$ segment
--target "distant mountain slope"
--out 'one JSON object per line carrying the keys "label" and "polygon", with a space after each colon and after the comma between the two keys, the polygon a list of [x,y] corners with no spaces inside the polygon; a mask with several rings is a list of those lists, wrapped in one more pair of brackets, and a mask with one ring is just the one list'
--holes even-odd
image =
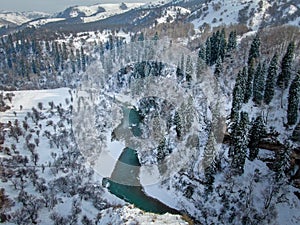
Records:
{"label": "distant mountain slope", "polygon": [[[119,29],[135,31],[145,28],[153,27],[158,24],[163,23],[167,23],[179,21],[192,23],[196,29],[200,28],[204,25],[212,27],[234,24],[242,24],[253,30],[263,27],[287,24],[299,26],[300,20],[300,4],[299,0],[277,0],[279,1],[266,0],[174,0],[144,4],[140,3],[106,4],[98,4],[90,6],[76,6],[67,8],[66,10],[55,15],[49,20],[37,20],[33,23],[26,23],[17,29],[23,29],[29,26],[41,27],[55,31],[72,32],[79,32],[109,29]],[[24,21],[27,22],[25,17],[17,21],[8,20],[14,24],[20,24]],[[9,30],[1,32],[9,32]]]}
{"label": "distant mountain slope", "polygon": [[300,9],[300,2],[297,0],[289,0],[285,1],[281,0],[277,1],[263,0],[232,0],[220,1],[214,0],[212,1],[208,1],[199,8],[192,13],[188,20],[193,23],[197,27],[202,26],[204,23],[209,24],[213,27],[225,24],[227,25],[234,24],[238,23],[246,25],[250,28],[255,30],[261,27],[266,27],[264,26],[287,24],[299,25]]}
{"label": "distant mountain slope", "polygon": [[49,17],[50,15],[46,13],[40,12],[12,12],[0,11],[0,27],[9,25],[10,26],[15,26],[20,25],[29,21],[40,18]]}
{"label": "distant mountain slope", "polygon": [[108,17],[126,12],[127,11],[140,6],[144,4],[145,3],[124,3],[120,4],[97,4],[90,6],[78,6],[70,7],[65,10],[59,13],[54,17],[59,18],[63,18],[67,19],[76,18],[80,19],[81,21],[85,23],[87,22],[91,22],[107,18]]}

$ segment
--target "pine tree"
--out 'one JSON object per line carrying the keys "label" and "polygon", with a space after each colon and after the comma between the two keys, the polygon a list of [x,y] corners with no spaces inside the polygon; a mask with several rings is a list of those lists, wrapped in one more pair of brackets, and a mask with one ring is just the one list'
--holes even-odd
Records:
{"label": "pine tree", "polygon": [[264,101],[267,105],[270,104],[270,103],[273,98],[275,92],[274,90],[276,81],[278,66],[278,57],[277,53],[275,53],[272,59],[268,69],[268,73],[266,81],[266,85],[264,95]]}
{"label": "pine tree", "polygon": [[81,58],[79,49],[76,49],[76,56],[77,66],[77,70],[80,71],[81,69]]}
{"label": "pine tree", "polygon": [[174,118],[174,122],[176,133],[178,138],[180,139],[182,134],[182,129],[181,118],[178,112],[176,110]]}
{"label": "pine tree", "polygon": [[277,182],[278,182],[283,179],[290,168],[291,164],[291,160],[292,148],[288,143],[285,143],[285,147],[275,152],[275,158],[276,158],[273,165],[273,169],[276,173],[275,178]]}
{"label": "pine tree", "polygon": [[50,45],[48,41],[45,41],[45,48],[47,53],[50,53]]}
{"label": "pine tree", "polygon": [[297,123],[298,117],[299,106],[300,94],[300,73],[299,71],[292,83],[289,90],[288,102],[287,117],[288,123],[289,125],[293,125]]}
{"label": "pine tree", "polygon": [[229,35],[228,43],[227,47],[227,51],[229,52],[235,49],[236,49],[237,44],[237,40],[236,40],[237,38],[236,31],[231,31]]}
{"label": "pine tree", "polygon": [[245,77],[246,81],[246,87],[244,99],[244,103],[247,103],[250,99],[252,97],[253,87],[254,69],[254,60],[251,60],[250,65],[249,63],[248,68],[247,70],[244,66],[243,71],[243,76]]}
{"label": "pine tree", "polygon": [[246,158],[246,154],[248,143],[248,128],[249,122],[248,113],[244,112],[241,112],[240,116],[240,120],[235,132],[234,133],[236,136],[233,138],[235,139],[234,148],[233,154],[232,167],[236,172],[237,174],[242,175],[244,172],[244,166]]}
{"label": "pine tree", "polygon": [[75,73],[76,71],[76,62],[74,53],[73,49],[71,49],[70,54],[70,59],[71,63],[72,73]]}
{"label": "pine tree", "polygon": [[223,28],[220,34],[220,39],[219,48],[218,48],[219,50],[216,62],[217,62],[218,58],[220,57],[222,60],[223,63],[225,57],[227,46],[226,36],[225,29]]}
{"label": "pine tree", "polygon": [[257,105],[261,105],[263,100],[264,94],[265,81],[266,67],[266,63],[263,63],[263,65],[261,68],[260,62],[256,69],[255,76],[254,74],[253,92],[253,100]]}
{"label": "pine tree", "polygon": [[281,72],[278,77],[277,84],[280,88],[285,89],[288,87],[290,79],[291,79],[291,75],[292,61],[294,56],[294,52],[295,46],[294,42],[290,42],[285,55],[283,58],[281,65]]}
{"label": "pine tree", "polygon": [[221,57],[219,57],[216,63],[215,67],[214,74],[216,77],[220,77],[221,74],[223,70],[222,61]]}
{"label": "pine tree", "polygon": [[205,60],[206,58],[206,63],[207,65],[211,65],[211,47],[212,49],[211,44],[210,38],[207,38],[206,43],[206,55]]}
{"label": "pine tree", "polygon": [[203,44],[200,44],[199,50],[198,53],[198,57],[204,61],[206,60],[206,55],[205,46],[204,48]]}
{"label": "pine tree", "polygon": [[216,34],[215,31],[211,37],[210,36],[211,50],[211,54],[209,66],[213,65],[216,60],[217,56],[218,56],[219,40],[218,41],[219,35],[219,29]]}
{"label": "pine tree", "polygon": [[201,81],[202,73],[203,73],[204,65],[205,61],[204,61],[200,58],[198,56],[196,70],[196,75],[197,81]]}
{"label": "pine tree", "polygon": [[231,119],[236,119],[234,118],[238,115],[238,111],[241,109],[245,94],[246,82],[246,77],[244,77],[242,72],[240,70],[237,76],[235,86],[233,90],[233,96],[231,114]]}
{"label": "pine tree", "polygon": [[86,57],[82,46],[81,48],[81,63],[83,72],[87,71],[86,70]]}
{"label": "pine tree", "polygon": [[179,64],[176,69],[176,73],[177,81],[180,82],[183,80],[184,75],[179,66]]}
{"label": "pine tree", "polygon": [[189,84],[192,80],[193,68],[192,59],[191,61],[191,56],[189,55],[187,56],[186,67],[186,74],[185,72],[186,78],[186,80]]}
{"label": "pine tree", "polygon": [[166,139],[164,136],[160,141],[160,142],[157,148],[157,161],[159,162],[163,161],[166,156]]}
{"label": "pine tree", "polygon": [[258,35],[258,33],[253,40],[251,44],[251,46],[249,52],[248,61],[248,65],[250,65],[251,61],[254,59],[258,59],[260,55],[260,39]]}
{"label": "pine tree", "polygon": [[252,127],[249,132],[250,135],[249,140],[249,144],[248,146],[250,151],[249,156],[249,160],[253,161],[257,156],[259,151],[258,146],[261,139],[264,135],[265,133],[264,124],[263,120],[261,116],[258,116],[254,122]]}
{"label": "pine tree", "polygon": [[211,132],[210,131],[208,140],[204,150],[202,164],[203,168],[205,168],[210,166],[214,163],[216,155],[216,144],[217,144],[215,139],[214,134],[215,133]]}
{"label": "pine tree", "polygon": [[213,132],[210,132],[209,137],[207,143],[205,147],[202,161],[202,165],[204,170],[204,173],[207,185],[207,190],[210,191],[212,190],[212,186],[214,181],[214,176],[216,172],[216,140],[215,140]]}

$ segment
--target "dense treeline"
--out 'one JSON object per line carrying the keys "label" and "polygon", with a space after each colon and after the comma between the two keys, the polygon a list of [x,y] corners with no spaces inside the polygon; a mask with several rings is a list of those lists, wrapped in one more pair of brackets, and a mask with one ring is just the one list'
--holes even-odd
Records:
{"label": "dense treeline", "polygon": [[1,89],[8,89],[11,87],[28,89],[29,88],[47,88],[63,86],[72,86],[77,75],[81,72],[85,72],[87,65],[90,64],[94,56],[92,53],[101,54],[106,50],[110,50],[116,45],[120,45],[123,43],[123,39],[110,35],[106,42],[95,42],[92,52],[86,44],[81,39],[79,44],[76,43],[75,38],[61,38],[40,40],[38,36],[33,35],[32,37],[26,32],[20,32],[1,37],[0,42],[0,49],[1,53],[0,58],[0,74],[2,74],[0,81]]}
{"label": "dense treeline", "polygon": [[[232,166],[236,169],[239,174],[243,174],[245,159],[247,156],[247,148],[249,148],[248,159],[253,160],[257,157],[259,143],[266,133],[267,124],[267,118],[262,113],[264,108],[272,107],[283,108],[286,112],[286,118],[283,126],[293,126],[298,122],[300,90],[299,79],[300,74],[293,72],[293,64],[295,44],[292,40],[287,47],[286,51],[280,59],[276,51],[271,59],[266,59],[260,56],[260,38],[257,34],[253,40],[250,47],[248,59],[248,63],[239,71],[232,94],[231,125],[231,136],[233,147],[231,154],[233,158]],[[253,107],[257,107],[261,114],[257,116],[255,120],[251,122],[248,113],[244,112],[246,105]],[[275,101],[274,97],[276,93],[281,97],[281,101]],[[279,168],[274,168],[274,170],[279,170]],[[282,103],[287,102],[287,104]],[[273,104],[278,104],[277,106]]]}

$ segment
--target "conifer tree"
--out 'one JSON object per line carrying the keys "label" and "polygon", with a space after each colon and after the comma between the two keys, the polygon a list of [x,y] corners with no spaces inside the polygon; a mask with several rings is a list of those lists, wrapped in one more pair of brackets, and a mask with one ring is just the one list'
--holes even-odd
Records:
{"label": "conifer tree", "polygon": [[225,29],[223,28],[220,34],[220,41],[218,50],[219,50],[216,60],[216,63],[219,57],[222,59],[222,63],[223,62],[225,57],[227,46],[226,36]]}
{"label": "conifer tree", "polygon": [[81,49],[81,63],[83,72],[87,71],[86,70],[86,59],[85,54],[82,46]]}
{"label": "conifer tree", "polygon": [[265,133],[264,124],[263,120],[261,116],[258,116],[255,120],[252,127],[249,132],[250,137],[249,138],[249,144],[248,146],[250,151],[249,154],[249,160],[253,161],[257,156],[259,151],[258,146],[261,139],[264,135]]}
{"label": "conifer tree", "polygon": [[219,48],[220,37],[219,33],[220,35],[219,29],[215,34],[215,31],[211,37],[210,36],[211,48],[211,54],[210,65],[213,65],[215,62],[218,56],[219,51],[218,47]]}
{"label": "conifer tree", "polygon": [[273,98],[275,92],[274,90],[276,81],[278,66],[278,56],[276,52],[273,57],[269,66],[268,71],[266,82],[266,85],[264,95],[264,101],[267,105],[270,104],[270,103]]}
{"label": "conifer tree", "polygon": [[216,172],[216,141],[213,132],[210,132],[208,140],[204,150],[203,158],[202,163],[203,161],[202,165],[204,170],[205,179],[206,177],[207,188],[210,192],[212,190],[212,186],[214,181],[214,176]]}
{"label": "conifer tree", "polygon": [[236,49],[237,44],[237,40],[236,40],[237,38],[236,31],[231,31],[229,35],[228,43],[227,47],[227,51],[229,52],[235,49]]}
{"label": "conifer tree", "polygon": [[157,148],[157,161],[159,162],[163,161],[166,155],[166,139],[164,136],[160,141],[160,142]]}
{"label": "conifer tree", "polygon": [[200,44],[200,45],[198,53],[198,57],[204,61],[205,61],[206,57],[206,53],[205,48],[203,45],[204,44]]}
{"label": "conifer tree", "polygon": [[233,154],[232,167],[236,172],[238,175],[242,175],[244,172],[244,166],[246,158],[246,154],[248,143],[248,128],[249,122],[248,113],[244,112],[241,112],[240,117],[240,121],[236,129],[238,129],[233,133],[236,135],[235,138],[234,149]]}
{"label": "conifer tree", "polygon": [[261,105],[263,100],[264,94],[265,81],[266,67],[266,63],[263,63],[262,67],[260,63],[258,65],[254,75],[253,90],[253,100],[257,105]]}
{"label": "conifer tree", "polygon": [[253,59],[258,59],[260,55],[260,39],[258,35],[258,33],[253,40],[251,44],[251,46],[249,52],[248,60],[248,64],[250,64]]}
{"label": "conifer tree", "polygon": [[180,139],[182,134],[182,125],[181,118],[178,112],[176,110],[174,118],[174,122],[176,133],[178,138]]}
{"label": "conifer tree", "polygon": [[81,69],[81,58],[79,49],[76,49],[76,54],[77,68],[79,72]]}
{"label": "conifer tree", "polygon": [[206,43],[206,55],[205,60],[206,58],[206,63],[207,65],[211,65],[211,43],[210,38],[207,38]]}
{"label": "conifer tree", "polygon": [[295,46],[294,42],[290,42],[285,55],[282,60],[281,67],[281,72],[278,77],[277,84],[280,88],[285,89],[288,87],[290,79],[291,79],[291,75],[292,61],[294,56],[294,52]]}
{"label": "conifer tree", "polygon": [[214,74],[216,77],[220,77],[221,74],[223,70],[222,63],[222,61],[221,56],[220,56],[217,61],[215,67]]}
{"label": "conifer tree", "polygon": [[239,71],[233,91],[233,96],[231,113],[231,117],[232,121],[237,115],[239,110],[241,109],[245,94],[246,82],[245,78],[242,71]]}
{"label": "conifer tree", "polygon": [[252,97],[253,87],[254,69],[254,60],[251,60],[250,65],[249,63],[248,68],[247,70],[244,66],[243,71],[243,76],[245,77],[246,81],[246,87],[245,85],[246,91],[245,89],[244,103],[247,103],[250,99]]}
{"label": "conifer tree", "polygon": [[179,64],[176,69],[176,73],[177,81],[180,82],[183,80],[184,75],[179,66]]}
{"label": "conifer tree", "polygon": [[300,94],[300,73],[299,71],[292,83],[289,90],[288,102],[287,117],[288,123],[289,125],[293,125],[297,123],[298,117],[299,106]]}
{"label": "conifer tree", "polygon": [[290,168],[291,164],[291,158],[292,148],[289,143],[285,143],[285,147],[275,152],[275,160],[273,165],[273,169],[276,173],[275,178],[277,182],[278,182],[283,179]]}
{"label": "conifer tree", "polygon": [[189,55],[187,56],[186,67],[186,74],[185,72],[186,78],[186,80],[189,84],[192,80],[193,68],[192,59],[191,61],[191,56]]}

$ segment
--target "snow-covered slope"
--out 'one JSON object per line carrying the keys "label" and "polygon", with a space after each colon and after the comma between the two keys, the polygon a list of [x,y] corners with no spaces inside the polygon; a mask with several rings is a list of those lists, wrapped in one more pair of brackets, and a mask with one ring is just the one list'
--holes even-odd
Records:
{"label": "snow-covered slope", "polygon": [[4,11],[0,12],[0,28],[1,26],[10,25],[20,25],[29,21],[40,18],[49,16],[49,14],[41,12],[9,12]]}
{"label": "snow-covered slope", "polygon": [[135,208],[131,206],[123,206],[125,207],[117,208],[111,208],[107,209],[102,212],[101,213],[101,220],[99,224],[99,225],[114,224],[126,225],[137,224],[150,225],[148,224],[155,225],[169,224],[176,225],[188,225],[188,222],[183,220],[180,215],[174,215],[170,214],[160,215],[149,213],[144,212],[137,208]]}
{"label": "snow-covered slope", "polygon": [[55,17],[68,19],[73,18],[79,18],[84,22],[91,22],[99,20],[104,19],[111,16],[123,13],[129,10],[140,6],[144,4],[142,3],[124,3],[120,4],[98,4],[90,6],[77,6],[71,7],[60,13]]}
{"label": "snow-covered slope", "polygon": [[160,23],[171,23],[175,21],[175,20],[180,18],[181,17],[189,15],[191,13],[190,10],[187,9],[182,7],[176,6],[170,6],[165,9],[162,14],[163,14],[162,17],[157,19],[157,22]]}
{"label": "snow-covered slope", "polygon": [[222,25],[227,25],[241,23],[239,24],[244,24],[253,29],[256,30],[261,26],[269,25],[276,23],[292,23],[295,25],[299,25],[298,20],[300,13],[299,9],[300,5],[298,1],[293,0],[283,1],[252,0],[232,0],[220,1],[215,0],[203,3],[201,7],[193,12],[189,19],[195,26],[197,28],[204,24],[208,24],[212,27],[216,27]]}

